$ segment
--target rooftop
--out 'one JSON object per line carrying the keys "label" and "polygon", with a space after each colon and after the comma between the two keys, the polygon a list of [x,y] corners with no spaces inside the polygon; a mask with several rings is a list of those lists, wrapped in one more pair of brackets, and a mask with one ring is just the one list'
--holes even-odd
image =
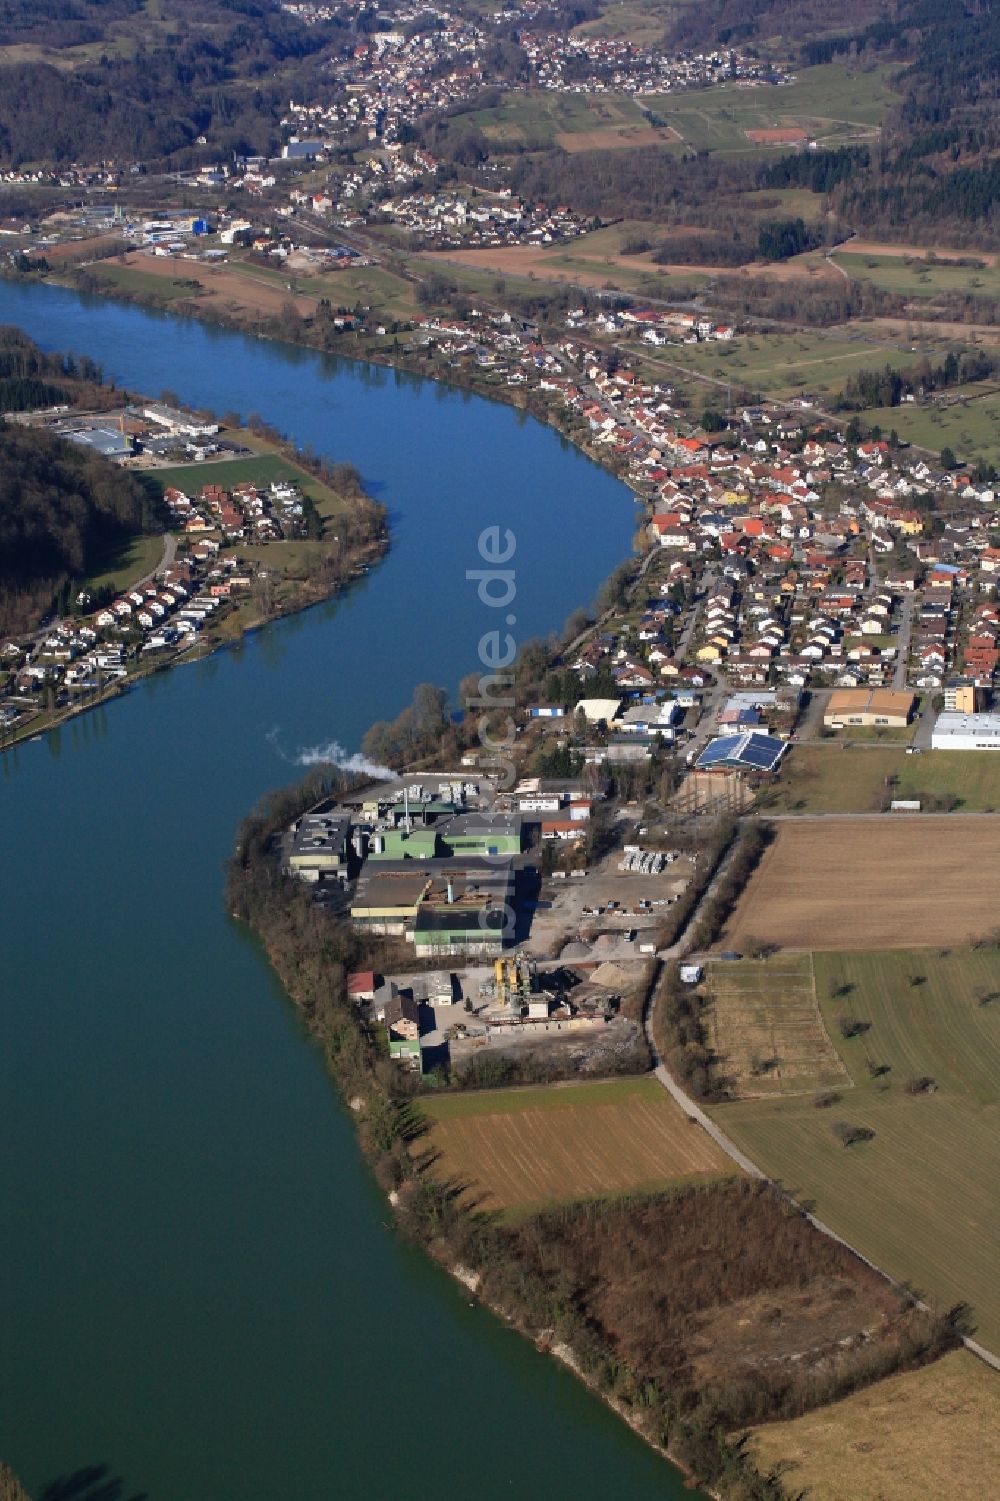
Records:
{"label": "rooftop", "polygon": [[764,771],[772,771],[777,765],[785,748],[785,741],[758,731],[750,731],[742,734],[718,737],[709,743],[698,758],[696,764],[697,769],[702,770],[729,768]]}

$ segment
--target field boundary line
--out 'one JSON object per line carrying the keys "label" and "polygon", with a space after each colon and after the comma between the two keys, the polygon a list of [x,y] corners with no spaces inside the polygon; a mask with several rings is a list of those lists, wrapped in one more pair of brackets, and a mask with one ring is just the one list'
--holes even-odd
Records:
{"label": "field boundary line", "polygon": [[[643,1021],[646,1039],[654,1065],[654,1076],[688,1115],[706,1130],[713,1140],[751,1177],[770,1184],[785,1200],[803,1214],[811,1225],[832,1240],[844,1247],[896,1289],[911,1299],[915,1306],[926,1312],[935,1312],[924,1300],[914,1296],[908,1288],[817,1217],[803,1207],[781,1183],[773,1179],[736,1146],[697,1103],[677,1083],[659,1053],[654,1036],[653,1022],[656,1000],[656,986],[651,990]],[[961,1345],[995,1371],[1000,1372],[1000,1355],[995,1354],[970,1336],[959,1335]]]}

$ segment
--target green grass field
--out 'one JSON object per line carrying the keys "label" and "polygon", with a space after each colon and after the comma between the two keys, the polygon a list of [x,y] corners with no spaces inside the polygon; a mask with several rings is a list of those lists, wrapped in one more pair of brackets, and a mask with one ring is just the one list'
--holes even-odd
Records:
{"label": "green grass field", "polygon": [[[166,278],[128,266],[122,266],[113,262],[105,261],[91,264],[87,269],[100,282],[112,289],[144,296],[150,296],[166,302],[190,298],[199,294],[192,286],[181,286]],[[197,280],[197,267],[193,265],[183,270],[178,268],[178,281],[187,279]]]}
{"label": "green grass field", "polygon": [[860,72],[836,63],[800,70],[794,83],[779,86],[764,84],[747,87],[724,85],[715,88],[651,97],[648,102],[654,113],[677,130],[687,144],[701,150],[733,152],[761,152],[775,149],[754,143],[745,135],[748,129],[797,127],[822,143],[834,144],[874,135],[892,99],[887,67]]}
{"label": "green grass field", "polygon": [[776,788],[758,801],[758,807],[777,811],[811,813],[878,811],[885,799],[958,798],[957,812],[1000,810],[1000,765],[987,753],[952,751],[927,751],[918,756],[907,756],[901,745],[843,749],[836,743],[828,741],[795,747],[783,762]]}
{"label": "green grass field", "polygon": [[[1000,1235],[1000,1001],[1000,952],[984,949],[944,953],[895,951],[815,954],[817,991],[827,1028],[854,1081],[835,1104],[817,1109],[814,1098],[743,1101],[712,1110],[721,1127],[762,1167],[861,1252],[898,1279],[908,1281],[938,1309],[969,1302],[980,1340],[1000,1351],[1000,1284],[995,1271]],[[845,1148],[831,1129],[839,1121],[874,1131],[870,1140]],[[836,1021],[846,1014],[867,1025],[858,1036],[842,1041]],[[911,1096],[904,1086],[921,1075],[934,1079],[934,1091]]]}
{"label": "green grass field", "polygon": [[[883,290],[917,298],[931,299],[938,294],[953,293],[1000,297],[1000,268],[982,263],[978,267],[959,266],[943,261],[930,262],[920,257],[905,257],[838,251],[831,258],[854,279],[871,284]],[[968,259],[976,260],[975,252],[970,250]]]}
{"label": "green grass field", "polygon": [[163,555],[163,537],[159,535],[137,536],[102,561],[86,580],[84,586],[93,592],[110,586],[120,593],[154,571]]}

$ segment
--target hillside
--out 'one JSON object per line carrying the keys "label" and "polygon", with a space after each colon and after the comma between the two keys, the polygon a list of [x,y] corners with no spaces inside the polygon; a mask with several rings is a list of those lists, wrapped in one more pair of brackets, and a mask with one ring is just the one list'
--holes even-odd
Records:
{"label": "hillside", "polygon": [[34,627],[60,593],[68,593],[73,580],[83,578],[102,559],[136,534],[158,530],[156,507],[141,484],[101,456],[43,431],[4,424],[0,428],[0,636],[24,632]]}
{"label": "hillside", "polygon": [[340,22],[307,27],[272,0],[204,0],[162,0],[153,10],[137,0],[0,0],[0,160],[11,164],[89,162],[110,158],[152,162],[196,146],[204,135],[211,153],[272,152],[277,144],[277,123],[291,93],[299,92],[341,28]]}

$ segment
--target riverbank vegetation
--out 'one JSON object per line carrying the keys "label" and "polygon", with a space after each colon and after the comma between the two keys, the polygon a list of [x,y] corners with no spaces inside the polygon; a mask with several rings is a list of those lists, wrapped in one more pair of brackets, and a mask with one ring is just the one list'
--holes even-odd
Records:
{"label": "riverbank vegetation", "polygon": [[232,914],[255,931],[357,1119],[362,1148],[381,1186],[394,1200],[404,1232],[474,1284],[482,1298],[528,1336],[560,1354],[643,1435],[724,1496],[775,1501],[786,1494],[777,1475],[759,1473],[739,1437],[744,1424],[800,1414],[892,1372],[932,1358],[955,1341],[951,1322],[924,1313],[843,1247],[820,1234],[769,1185],[739,1181],[632,1199],[603,1199],[554,1209],[511,1224],[469,1203],[464,1183],[433,1170],[437,1154],[408,1079],[386,1057],[346,1000],[346,975],[355,966],[389,968],[394,955],[385,939],[373,944],[280,871],[280,835],[291,820],[323,795],[345,791],[361,780],[327,771],[264,801],[242,825],[228,870],[227,897]]}

